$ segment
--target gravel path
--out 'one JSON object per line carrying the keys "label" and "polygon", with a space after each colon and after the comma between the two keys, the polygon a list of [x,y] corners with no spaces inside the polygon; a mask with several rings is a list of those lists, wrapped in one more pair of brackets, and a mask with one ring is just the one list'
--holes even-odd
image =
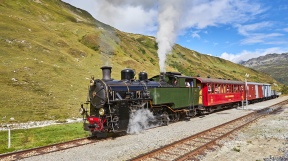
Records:
{"label": "gravel path", "polygon": [[183,121],[171,124],[170,125],[146,130],[139,134],[132,135],[128,135],[116,138],[112,140],[107,140],[100,142],[88,145],[51,153],[39,156],[32,157],[23,159],[23,160],[28,161],[36,161],[40,160],[44,161],[59,160],[95,160],[99,161],[110,160],[126,160],[141,154],[147,152],[178,140],[183,138],[224,123],[247,114],[250,113],[257,108],[263,108],[274,104],[283,100],[288,99],[288,96],[284,96],[276,99],[247,106],[245,110],[241,109],[231,109],[218,112],[200,117],[194,118],[189,121]]}

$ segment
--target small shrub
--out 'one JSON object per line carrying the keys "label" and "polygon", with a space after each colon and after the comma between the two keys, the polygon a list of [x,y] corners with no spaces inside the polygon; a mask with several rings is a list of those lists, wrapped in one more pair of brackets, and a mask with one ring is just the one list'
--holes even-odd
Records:
{"label": "small shrub", "polygon": [[238,152],[240,152],[240,148],[237,148],[235,147],[231,150]]}
{"label": "small shrub", "polygon": [[281,89],[281,93],[284,94],[288,94],[288,86],[284,85],[283,86]]}
{"label": "small shrub", "polygon": [[144,49],[140,48],[137,50],[139,51],[143,54],[146,54],[146,51]]}

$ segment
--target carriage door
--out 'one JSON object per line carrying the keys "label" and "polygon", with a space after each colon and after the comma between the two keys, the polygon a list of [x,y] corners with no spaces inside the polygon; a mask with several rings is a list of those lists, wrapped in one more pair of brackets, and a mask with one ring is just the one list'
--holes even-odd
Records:
{"label": "carriage door", "polygon": [[256,98],[259,98],[258,85],[255,85],[255,88]]}
{"label": "carriage door", "polygon": [[196,85],[199,89],[199,104],[203,104],[202,97],[202,87],[203,89],[202,84],[201,82],[197,80]]}

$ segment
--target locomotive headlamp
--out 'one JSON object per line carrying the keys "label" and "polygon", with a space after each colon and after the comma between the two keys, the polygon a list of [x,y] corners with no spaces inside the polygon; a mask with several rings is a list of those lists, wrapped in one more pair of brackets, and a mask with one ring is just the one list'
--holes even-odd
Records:
{"label": "locomotive headlamp", "polygon": [[84,116],[85,110],[83,106],[82,104],[80,110],[79,108],[79,112],[82,116],[83,114]]}
{"label": "locomotive headlamp", "polygon": [[99,115],[102,115],[100,116],[104,115],[105,111],[103,108],[100,108],[99,111]]}

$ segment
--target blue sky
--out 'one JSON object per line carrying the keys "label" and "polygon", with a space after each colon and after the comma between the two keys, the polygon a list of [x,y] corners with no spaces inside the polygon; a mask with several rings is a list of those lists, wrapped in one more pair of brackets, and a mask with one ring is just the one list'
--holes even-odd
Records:
{"label": "blue sky", "polygon": [[[183,46],[201,53],[223,58],[237,63],[241,60],[246,60],[271,53],[283,53],[288,52],[288,0],[193,0],[80,0],[62,0],[65,2],[87,11],[98,20],[102,22],[110,25],[122,31],[155,36],[158,42],[169,41],[162,44],[170,44],[177,43]],[[169,52],[169,47],[162,51]],[[167,36],[169,40],[165,39],[160,39]]]}

